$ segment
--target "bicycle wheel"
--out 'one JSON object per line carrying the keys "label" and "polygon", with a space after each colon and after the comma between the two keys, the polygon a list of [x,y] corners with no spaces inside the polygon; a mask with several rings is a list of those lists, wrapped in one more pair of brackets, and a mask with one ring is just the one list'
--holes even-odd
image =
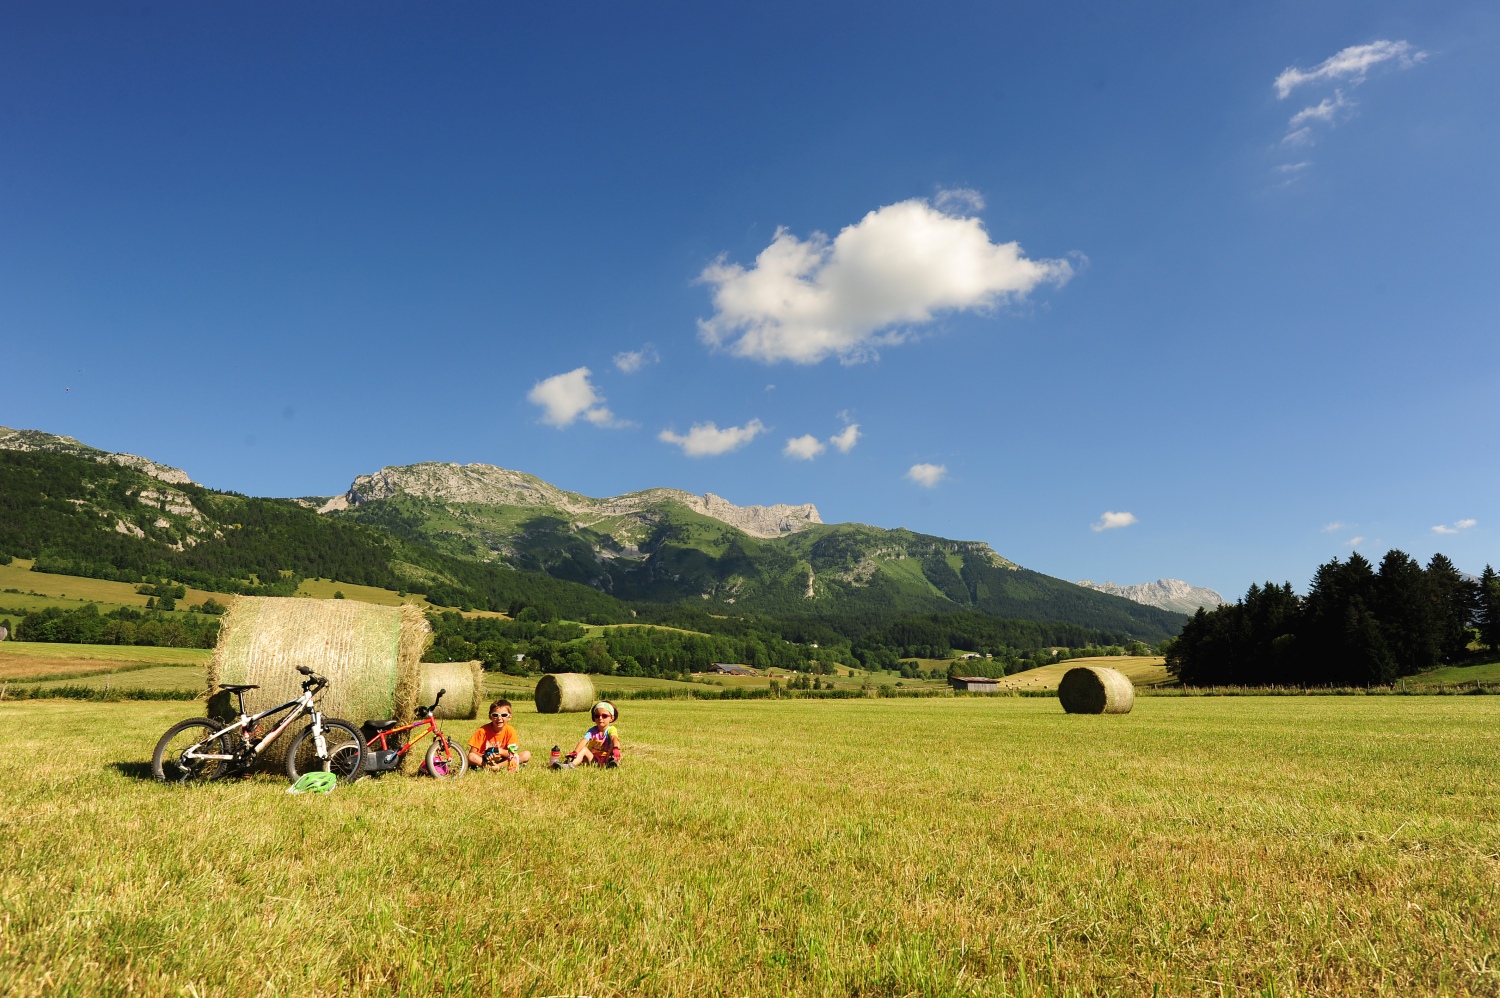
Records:
{"label": "bicycle wheel", "polygon": [[464,747],[444,736],[439,736],[434,739],[427,752],[425,758],[427,772],[436,778],[461,777],[466,773],[469,764]]}
{"label": "bicycle wheel", "polygon": [[310,725],[297,734],[288,749],[286,758],[288,776],[294,782],[307,772],[334,772],[341,783],[352,783],[363,774],[364,746],[354,725],[339,719],[323,718],[322,725],[327,755],[318,757],[313,731]]}
{"label": "bicycle wheel", "polygon": [[157,780],[181,783],[211,781],[229,769],[229,761],[220,759],[182,759],[183,754],[194,745],[200,745],[199,752],[214,755],[233,755],[229,736],[212,737],[222,726],[206,718],[192,718],[176,724],[163,735],[155,747],[152,762],[153,774]]}

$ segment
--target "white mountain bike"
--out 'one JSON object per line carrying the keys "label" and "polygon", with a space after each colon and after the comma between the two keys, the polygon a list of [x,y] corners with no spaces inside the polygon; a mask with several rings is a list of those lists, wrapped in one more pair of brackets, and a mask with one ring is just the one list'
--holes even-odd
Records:
{"label": "white mountain bike", "polygon": [[[260,755],[299,718],[310,715],[311,723],[294,737],[286,756],[287,774],[294,783],[307,772],[333,772],[341,783],[351,783],[360,776],[364,765],[364,746],[357,729],[348,721],[323,716],[316,699],[330,681],[299,665],[296,670],[305,676],[301,697],[254,715],[245,713],[244,692],[260,688],[256,685],[219,684],[238,699],[239,719],[226,727],[209,718],[190,718],[171,727],[156,745],[152,763],[153,773],[158,780],[180,783],[201,782],[247,773]],[[287,711],[269,730],[260,723]]]}

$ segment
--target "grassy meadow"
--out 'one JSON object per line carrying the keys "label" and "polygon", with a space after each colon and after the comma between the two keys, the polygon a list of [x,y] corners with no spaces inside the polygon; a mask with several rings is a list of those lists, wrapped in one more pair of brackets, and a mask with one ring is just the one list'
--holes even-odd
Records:
{"label": "grassy meadow", "polygon": [[[270,776],[193,788],[159,786],[145,777],[158,733],[193,710],[190,704],[0,703],[0,825],[0,993],[16,995],[827,995],[1497,995],[1500,977],[1500,697],[1142,699],[1130,716],[1067,716],[1048,698],[624,703],[625,766],[618,771],[470,775],[461,785],[389,775],[323,796],[291,796]],[[538,715],[519,703],[517,725],[529,749],[573,742],[588,723],[583,715]],[[478,722],[445,722],[461,736]]]}
{"label": "grassy meadow", "polygon": [[[135,584],[73,576],[30,571],[34,561],[16,558],[0,569],[0,606],[24,605],[29,609],[57,606],[70,609],[84,602],[96,602],[110,607],[119,606],[145,607],[149,596],[137,593]],[[224,604],[233,597],[226,594],[187,588],[185,599],[178,601],[184,606],[202,603],[211,597]]]}

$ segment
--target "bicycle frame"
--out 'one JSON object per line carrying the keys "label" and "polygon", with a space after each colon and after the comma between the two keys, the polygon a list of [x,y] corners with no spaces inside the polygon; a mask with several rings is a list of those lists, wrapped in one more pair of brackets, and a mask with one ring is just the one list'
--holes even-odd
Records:
{"label": "bicycle frame", "polygon": [[[254,715],[241,714],[238,720],[186,749],[180,755],[181,760],[205,760],[238,761],[246,755],[245,751],[234,755],[201,753],[197,751],[201,745],[242,729],[245,748],[252,759],[260,754],[296,720],[307,715],[313,716],[315,738],[319,755],[326,755],[327,750],[322,731],[321,712],[316,709],[313,690],[306,690],[300,697]],[[253,726],[263,719],[290,709],[291,713],[258,741],[251,742],[250,732]]]}
{"label": "bicycle frame", "polygon": [[366,749],[388,751],[391,747],[386,740],[418,728],[424,728],[423,732],[414,738],[406,740],[396,749],[399,757],[404,757],[413,746],[429,735],[435,739],[441,736],[452,745],[452,741],[437,728],[436,719],[429,715],[406,725],[378,733],[366,743]]}

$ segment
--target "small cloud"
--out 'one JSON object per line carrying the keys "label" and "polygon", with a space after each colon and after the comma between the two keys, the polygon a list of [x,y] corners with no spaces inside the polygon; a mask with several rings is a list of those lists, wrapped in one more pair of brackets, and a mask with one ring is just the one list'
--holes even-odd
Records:
{"label": "small cloud", "polygon": [[691,457],[716,456],[734,451],[747,444],[766,429],[759,419],[753,419],[741,427],[727,427],[720,430],[713,421],[693,425],[685,436],[666,429],[662,430],[658,436],[660,440],[680,447],[685,455]]}
{"label": "small cloud", "polygon": [[526,398],[543,409],[542,422],[561,428],[570,425],[580,417],[597,426],[612,427],[624,425],[618,422],[611,411],[603,404],[605,400],[591,383],[591,370],[584,366],[569,372],[553,376],[535,384]]}
{"label": "small cloud", "polygon": [[1276,172],[1286,175],[1290,175],[1298,173],[1314,165],[1311,161],[1303,161],[1298,163],[1277,165],[1275,168]]}
{"label": "small cloud", "polygon": [[1357,546],[1362,543],[1365,539],[1363,536],[1357,536],[1350,538],[1347,542],[1347,546],[1352,548]]}
{"label": "small cloud", "polygon": [[829,438],[829,443],[842,453],[848,453],[856,444],[860,436],[859,424],[851,423],[841,432]]}
{"label": "small cloud", "polygon": [[1126,527],[1137,523],[1138,519],[1133,513],[1125,512],[1106,511],[1098,521],[1090,526],[1094,532],[1099,532]]}
{"label": "small cloud", "polygon": [[986,202],[981,193],[971,188],[940,189],[934,199],[934,207],[946,214],[961,217],[983,210]]}
{"label": "small cloud", "polygon": [[775,384],[767,384],[764,390],[768,392],[773,391],[777,388]]}
{"label": "small cloud", "polygon": [[1341,109],[1353,106],[1353,102],[1347,100],[1341,90],[1336,90],[1333,98],[1325,98],[1319,104],[1306,107],[1292,116],[1288,123],[1288,130],[1299,129],[1310,122],[1319,123],[1331,123]]}
{"label": "small cloud", "polygon": [[659,355],[652,345],[648,344],[641,349],[633,351],[625,351],[614,355],[613,360],[614,364],[622,373],[631,374],[637,372],[647,365],[659,362]]}
{"label": "small cloud", "polygon": [[1321,528],[1321,532],[1326,533],[1332,533],[1341,531],[1353,525],[1339,521],[1335,521],[1327,524]]}
{"label": "small cloud", "polygon": [[824,444],[811,434],[789,439],[782,452],[787,456],[807,461],[811,461],[826,449]]}
{"label": "small cloud", "polygon": [[1477,520],[1473,519],[1462,519],[1450,525],[1438,525],[1431,528],[1434,533],[1445,535],[1449,535],[1456,534],[1473,527],[1477,525]]}
{"label": "small cloud", "polygon": [[918,463],[910,467],[905,476],[908,479],[924,487],[931,488],[940,482],[947,474],[948,470],[945,465],[941,465],[926,463]]}
{"label": "small cloud", "polygon": [[1347,80],[1356,85],[1364,81],[1370,69],[1380,64],[1394,60],[1399,69],[1408,69],[1427,58],[1427,53],[1414,50],[1407,41],[1379,40],[1368,44],[1347,47],[1309,71],[1290,66],[1277,76],[1273,84],[1279,99],[1285,99],[1295,89],[1306,84],[1322,81]]}

